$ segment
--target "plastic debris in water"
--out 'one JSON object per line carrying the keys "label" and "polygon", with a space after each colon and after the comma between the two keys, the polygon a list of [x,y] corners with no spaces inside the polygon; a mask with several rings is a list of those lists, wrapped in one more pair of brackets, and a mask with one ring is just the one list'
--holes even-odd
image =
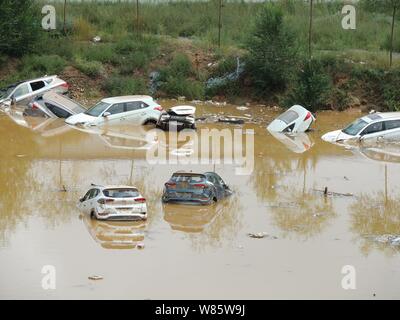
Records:
{"label": "plastic debris in water", "polygon": [[91,276],[87,278],[90,280],[97,281],[105,279],[101,276],[93,275],[95,276]]}

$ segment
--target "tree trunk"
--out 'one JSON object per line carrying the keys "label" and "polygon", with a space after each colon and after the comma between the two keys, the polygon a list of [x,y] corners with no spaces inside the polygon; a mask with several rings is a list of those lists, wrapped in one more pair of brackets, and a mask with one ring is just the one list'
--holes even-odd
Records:
{"label": "tree trunk", "polygon": [[67,33],[66,26],[66,8],[67,0],[64,1],[63,20],[63,29],[65,35]]}
{"label": "tree trunk", "polygon": [[392,67],[393,57],[393,49],[394,33],[395,17],[397,8],[395,4],[393,7],[393,12],[392,21],[391,30],[390,47],[390,61],[389,66]]}
{"label": "tree trunk", "polygon": [[313,0],[310,0],[310,9],[309,26],[309,40],[308,38],[309,59],[313,58],[312,57],[312,36],[313,18]]}

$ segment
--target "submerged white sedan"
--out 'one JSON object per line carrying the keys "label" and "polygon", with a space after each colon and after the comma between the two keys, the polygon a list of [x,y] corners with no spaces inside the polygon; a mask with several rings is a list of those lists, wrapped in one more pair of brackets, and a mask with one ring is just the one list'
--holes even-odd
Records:
{"label": "submerged white sedan", "polygon": [[358,141],[374,139],[378,141],[400,141],[400,112],[389,112],[387,113],[373,113],[358,119],[344,129],[330,132],[322,136],[322,140],[333,143],[339,143],[354,140],[360,140]]}
{"label": "submerged white sedan", "polygon": [[91,218],[101,220],[147,220],[147,207],[146,200],[140,193],[137,188],[129,186],[99,186],[93,185],[83,198],[81,198],[78,204],[79,209],[83,212],[89,214]]}
{"label": "submerged white sedan", "polygon": [[269,132],[292,133],[302,133],[308,131],[313,123],[317,120],[312,113],[303,107],[299,105],[294,105],[289,109],[272,122],[267,128]]}
{"label": "submerged white sedan", "polygon": [[65,122],[70,125],[75,125],[94,126],[106,124],[116,124],[126,120],[138,124],[156,124],[161,116],[163,109],[159,104],[154,101],[152,97],[148,96],[123,96],[104,99],[85,112],[71,116]]}

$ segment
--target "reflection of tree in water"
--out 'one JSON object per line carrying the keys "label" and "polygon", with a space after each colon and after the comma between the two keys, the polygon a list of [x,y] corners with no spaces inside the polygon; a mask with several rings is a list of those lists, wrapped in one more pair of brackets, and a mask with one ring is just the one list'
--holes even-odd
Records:
{"label": "reflection of tree in water", "polygon": [[307,239],[320,233],[329,223],[332,219],[336,217],[336,213],[333,207],[332,199],[319,194],[305,193],[302,191],[297,191],[287,187],[281,189],[279,195],[279,202],[271,205],[270,210],[272,214],[272,220],[286,235],[293,234]]}
{"label": "reflection of tree in water", "polygon": [[399,210],[400,206],[400,200],[387,197],[383,191],[372,195],[363,195],[356,200],[354,204],[350,206],[351,227],[351,231],[358,235],[361,245],[360,249],[366,256],[375,248],[384,252],[389,255],[393,255],[399,249],[386,243],[377,242],[374,238],[378,236],[388,235],[392,235],[396,236],[400,235],[400,214]]}
{"label": "reflection of tree in water", "polygon": [[[237,197],[233,196],[233,197],[225,199],[214,205],[202,207],[202,210],[207,210],[206,215],[203,213],[206,218],[200,221],[195,216],[191,217],[183,213],[179,214],[179,211],[170,215],[176,215],[170,219],[168,211],[173,209],[164,208],[165,216],[165,220],[170,224],[173,229],[178,230],[185,233],[195,251],[200,252],[204,251],[209,247],[220,247],[227,242],[232,242],[235,238],[242,225],[242,221],[241,216],[242,208]],[[193,210],[189,210],[195,214],[200,214],[200,211],[193,208]],[[174,223],[180,224],[178,229],[173,225]]]}
{"label": "reflection of tree in water", "polygon": [[27,207],[23,200],[27,189],[29,189],[31,182],[27,174],[30,166],[29,155],[34,153],[37,146],[34,137],[29,130],[17,126],[8,119],[4,117],[0,117],[1,122],[0,129],[0,151],[1,149],[0,161],[0,241],[6,241],[8,236],[16,227],[19,222],[23,220],[27,213]]}

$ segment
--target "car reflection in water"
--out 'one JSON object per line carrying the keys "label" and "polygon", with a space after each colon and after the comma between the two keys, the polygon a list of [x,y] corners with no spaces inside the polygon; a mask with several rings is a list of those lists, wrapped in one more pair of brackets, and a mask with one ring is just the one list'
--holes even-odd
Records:
{"label": "car reflection in water", "polygon": [[24,106],[16,106],[8,109],[4,112],[10,119],[18,125],[29,129],[39,134],[44,137],[50,137],[55,136],[66,133],[72,129],[64,123],[63,119],[42,117],[36,117],[26,116],[24,113]]}
{"label": "car reflection in water", "polygon": [[372,143],[368,145],[364,144],[358,147],[352,147],[351,150],[353,153],[364,158],[375,161],[379,162],[388,163],[400,163],[400,143]]}
{"label": "car reflection in water", "polygon": [[71,128],[96,136],[107,146],[111,148],[126,150],[148,150],[158,143],[158,138],[157,134],[158,130],[155,130],[154,127],[137,126],[127,125],[113,125],[111,126],[106,125],[98,127],[70,126]]}
{"label": "car reflection in water", "polygon": [[222,203],[218,203],[207,207],[198,205],[166,204],[163,206],[164,216],[165,221],[168,222],[173,230],[180,231],[187,233],[200,233],[204,231],[208,226],[212,225],[215,220],[222,212],[224,207]]}
{"label": "car reflection in water", "polygon": [[80,216],[93,239],[104,249],[129,249],[142,248],[143,242],[145,238],[145,232],[147,223],[143,221],[126,221],[122,222],[112,221],[100,221],[93,219],[88,215],[83,214]]}
{"label": "car reflection in water", "polygon": [[292,134],[284,133],[279,133],[270,131],[271,135],[278,140],[288,148],[292,152],[300,154],[305,152],[311,149],[314,145],[307,133],[296,133]]}

